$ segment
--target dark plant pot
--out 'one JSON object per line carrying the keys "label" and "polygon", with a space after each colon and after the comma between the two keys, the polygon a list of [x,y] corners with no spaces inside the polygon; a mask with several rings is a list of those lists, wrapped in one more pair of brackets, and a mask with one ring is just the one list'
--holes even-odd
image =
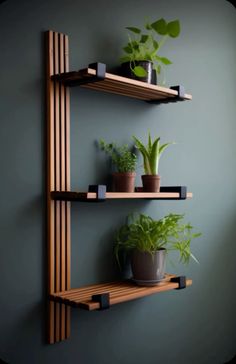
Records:
{"label": "dark plant pot", "polygon": [[116,192],[134,192],[135,185],[135,181],[136,173],[134,172],[128,172],[126,173],[113,173],[113,190]]}
{"label": "dark plant pot", "polygon": [[[135,61],[130,64],[130,62],[126,62],[121,64],[121,72],[123,76],[129,78],[138,80],[143,82],[152,83],[153,73],[153,67],[152,62],[148,61]],[[131,69],[130,65],[132,65],[132,67],[138,66],[142,66],[146,71],[147,72],[147,76],[143,77],[139,77],[134,74]]]}
{"label": "dark plant pot", "polygon": [[147,252],[142,252],[138,250],[134,250],[131,255],[131,267],[133,276],[133,280],[139,285],[154,285],[161,281],[164,278],[165,274],[166,250],[167,249],[160,249],[152,254]]}
{"label": "dark plant pot", "polygon": [[143,185],[143,191],[146,192],[160,192],[160,176],[158,175],[143,175],[141,176]]}

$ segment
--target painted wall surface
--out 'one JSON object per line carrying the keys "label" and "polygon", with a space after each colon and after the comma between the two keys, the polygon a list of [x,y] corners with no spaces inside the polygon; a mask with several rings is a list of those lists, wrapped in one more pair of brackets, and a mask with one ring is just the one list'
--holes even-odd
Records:
{"label": "painted wall surface", "polygon": [[[111,1],[47,0],[8,0],[0,5],[0,158],[1,168],[0,189],[1,193],[0,208],[1,253],[0,258],[0,358],[12,364],[72,363],[91,364],[223,364],[236,354],[236,271],[235,267],[236,257],[236,200],[235,193],[236,179],[235,156],[236,124],[236,74],[235,70],[236,50],[235,41],[236,11],[229,2],[222,0],[179,1],[171,0],[142,1],[132,0]],[[200,261],[199,266],[193,262],[188,266],[169,266],[169,271],[185,274],[193,279],[193,287],[182,291],[172,291],[119,305],[105,312],[88,312],[73,310],[71,338],[65,342],[50,346],[45,343],[46,314],[45,305],[46,283],[45,184],[45,132],[44,49],[43,32],[50,29],[68,34],[70,38],[70,64],[73,71],[97,60],[115,67],[121,54],[121,49],[126,40],[125,26],[141,26],[147,16],[153,21],[159,18],[180,19],[182,27],[181,37],[166,44],[162,53],[175,62],[167,71],[167,83],[171,85],[183,84],[188,92],[193,94],[193,102],[156,106],[135,100],[76,88],[71,91],[71,132],[72,188],[84,190],[88,184],[105,182],[109,171],[106,157],[96,149],[95,141],[100,138],[121,143],[128,142],[133,134],[144,139],[149,128],[153,135],[160,135],[162,140],[176,142],[161,159],[160,170],[163,185],[187,185],[194,194],[194,199],[183,202],[111,201],[104,204],[72,204],[72,286],[77,286],[117,278],[119,274],[112,252],[114,233],[129,212],[143,212],[158,218],[169,212],[185,213],[187,219],[202,232],[203,236],[193,244],[193,251]],[[140,184],[141,167],[136,180]]]}

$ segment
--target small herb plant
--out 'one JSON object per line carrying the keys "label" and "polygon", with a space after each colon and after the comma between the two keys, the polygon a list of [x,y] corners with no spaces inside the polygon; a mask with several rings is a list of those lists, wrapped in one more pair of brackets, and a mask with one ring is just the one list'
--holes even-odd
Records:
{"label": "small herb plant", "polygon": [[116,168],[119,173],[135,172],[137,162],[137,158],[136,154],[131,151],[128,145],[118,146],[114,143],[106,143],[102,138],[99,142],[99,144],[100,148],[111,157],[112,163]]}
{"label": "small herb plant", "polygon": [[159,52],[161,48],[169,37],[173,38],[177,38],[180,33],[180,24],[179,20],[175,20],[168,23],[165,19],[162,18],[152,23],[145,23],[145,32],[139,28],[135,27],[125,27],[129,31],[128,36],[128,42],[123,48],[125,55],[120,58],[121,63],[130,62],[130,67],[133,73],[138,77],[143,77],[147,76],[147,72],[142,66],[136,65],[136,61],[151,61],[153,64],[153,68],[157,74],[161,73],[162,66],[173,64],[168,58],[160,56]]}
{"label": "small herb plant", "polygon": [[174,143],[166,143],[161,145],[160,142],[160,137],[156,138],[153,143],[152,141],[150,133],[149,132],[148,139],[148,143],[146,147],[139,139],[137,139],[134,135],[133,138],[135,142],[135,145],[137,148],[141,153],[143,157],[143,161],[144,171],[146,175],[158,175],[159,160],[162,154],[167,147]]}
{"label": "small herb plant", "polygon": [[136,249],[142,252],[147,252],[153,255],[156,251],[164,248],[168,251],[166,252],[175,250],[179,252],[179,260],[183,263],[188,263],[191,257],[197,262],[197,260],[191,252],[190,248],[190,244],[193,238],[198,238],[201,234],[192,232],[193,226],[188,223],[187,224],[182,222],[184,215],[171,213],[159,220],[155,220],[148,216],[141,214],[136,217],[136,218],[132,215],[128,217],[128,223],[122,226],[119,230],[116,237],[115,251],[115,255],[118,262],[120,265],[120,255],[121,251],[125,253],[131,252],[131,251]]}

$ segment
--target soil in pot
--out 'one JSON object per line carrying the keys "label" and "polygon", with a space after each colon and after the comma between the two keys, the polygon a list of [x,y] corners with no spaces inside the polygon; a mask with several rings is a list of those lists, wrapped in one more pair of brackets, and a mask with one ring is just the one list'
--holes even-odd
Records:
{"label": "soil in pot", "polygon": [[[148,61],[135,61],[130,64],[130,62],[126,62],[121,64],[121,72],[124,77],[126,77],[138,80],[143,82],[152,83],[153,75],[153,73],[152,62]],[[141,66],[146,70],[147,74],[147,76],[143,77],[139,77],[134,74],[131,69],[131,65],[133,67],[137,66]]]}
{"label": "soil in pot", "polygon": [[134,250],[131,255],[131,267],[133,276],[133,280],[139,285],[154,285],[161,281],[164,278],[165,274],[166,250],[167,249],[160,249],[152,254],[148,252],[142,252],[138,250]]}
{"label": "soil in pot", "polygon": [[114,192],[134,192],[135,186],[135,181],[136,173],[134,172],[128,172],[126,173],[113,173],[113,188]]}
{"label": "soil in pot", "polygon": [[160,176],[158,175],[142,175],[143,191],[146,192],[160,192]]}

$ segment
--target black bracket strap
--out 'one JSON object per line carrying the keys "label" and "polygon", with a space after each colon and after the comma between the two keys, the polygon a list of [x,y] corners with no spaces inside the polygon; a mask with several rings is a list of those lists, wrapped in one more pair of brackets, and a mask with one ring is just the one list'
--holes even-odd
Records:
{"label": "black bracket strap", "polygon": [[110,294],[108,293],[104,293],[102,294],[97,294],[92,296],[92,301],[97,302],[100,304],[99,310],[104,310],[110,308]]}
{"label": "black bracket strap", "polygon": [[157,100],[148,100],[147,102],[151,104],[161,104],[172,103],[180,101],[184,101],[185,99],[185,90],[183,86],[179,85],[177,86],[171,86],[170,89],[177,91],[177,95],[172,97],[169,97],[165,99]]}
{"label": "black bracket strap", "polygon": [[[95,192],[97,194],[96,197],[96,201],[101,201],[101,202],[106,200],[106,185],[89,185],[88,192]],[[92,201],[94,201],[93,199]]]}
{"label": "black bracket strap", "polygon": [[171,278],[171,282],[174,282],[179,284],[179,287],[175,289],[182,289],[186,288],[186,277],[184,276],[177,276],[179,277],[175,277]]}
{"label": "black bracket strap", "polygon": [[174,199],[177,200],[183,200],[187,199],[187,187],[185,186],[161,186],[160,188],[160,192],[167,192],[179,193],[179,197],[177,198],[166,198],[172,200]]}

